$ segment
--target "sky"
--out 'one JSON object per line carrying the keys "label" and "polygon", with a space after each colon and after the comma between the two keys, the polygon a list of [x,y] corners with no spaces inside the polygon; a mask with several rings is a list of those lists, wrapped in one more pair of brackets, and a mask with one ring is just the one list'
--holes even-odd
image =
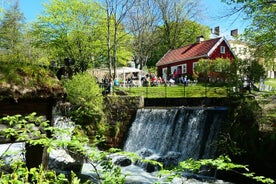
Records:
{"label": "sky", "polygon": [[[199,22],[213,29],[218,26],[220,27],[221,36],[224,36],[230,38],[230,31],[234,29],[238,29],[239,34],[243,32],[244,28],[249,24],[247,22],[240,20],[235,20],[235,17],[230,17],[232,18],[227,17],[222,19],[218,17],[220,17],[226,13],[228,8],[225,3],[222,3],[221,0],[202,0],[202,4],[203,14],[202,20],[199,20]],[[29,22],[35,20],[36,16],[40,14],[42,12],[43,8],[42,4],[43,2],[47,2],[47,0],[19,0],[20,10],[23,12],[27,22]],[[6,1],[4,0],[0,0],[1,3],[1,1]]]}

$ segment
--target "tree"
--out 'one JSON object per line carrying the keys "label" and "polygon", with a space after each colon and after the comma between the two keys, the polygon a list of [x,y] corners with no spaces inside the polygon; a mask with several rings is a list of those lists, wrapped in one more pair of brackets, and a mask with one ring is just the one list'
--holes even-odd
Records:
{"label": "tree", "polygon": [[67,97],[69,101],[70,101],[72,105],[72,109],[70,110],[70,114],[73,121],[79,124],[85,124],[84,122],[92,124],[97,125],[103,122],[104,114],[102,110],[103,108],[103,100],[102,91],[96,81],[93,77],[87,73],[79,73],[75,75],[71,80],[66,80],[64,84],[68,95]]}
{"label": "tree", "polygon": [[186,0],[152,0],[151,3],[153,13],[152,14],[156,16],[154,21],[155,28],[151,36],[154,40],[154,44],[152,48],[150,57],[148,60],[148,66],[155,66],[156,62],[170,49],[174,49],[184,45],[189,44],[195,42],[197,36],[204,35],[208,39],[209,37],[210,29],[197,23],[196,20],[201,14],[200,7],[200,2],[196,1]]}
{"label": "tree", "polygon": [[256,60],[236,60],[235,62],[237,63],[238,67],[237,66],[238,71],[237,73],[242,76],[239,76],[240,79],[245,76],[248,76],[250,80],[250,81],[255,82],[259,82],[260,78],[264,78],[265,76],[265,70],[262,64],[261,64]]}
{"label": "tree", "polygon": [[[108,62],[110,77],[112,72],[111,69],[113,64],[114,74],[113,78],[114,77],[116,77],[117,61],[117,53],[120,40],[120,39],[124,37],[124,35],[119,35],[119,31],[123,29],[122,23],[130,9],[132,8],[133,2],[134,1],[126,0],[105,0],[105,5],[104,5],[106,13],[107,23],[107,42],[108,50],[107,48],[108,54]],[[113,51],[113,58],[111,55],[111,48]],[[111,40],[112,42],[111,36],[113,36],[113,41],[111,44]],[[113,26],[113,31],[112,29]]]}
{"label": "tree", "polygon": [[201,35],[202,35],[207,39],[209,38],[210,30],[207,26],[202,25],[194,21],[188,20],[183,20],[182,22],[176,23],[172,22],[169,26],[172,33],[173,32],[174,33],[170,35],[175,38],[173,38],[174,41],[172,46],[168,45],[168,41],[166,40],[171,39],[164,36],[164,33],[167,28],[164,27],[166,26],[161,26],[156,29],[153,34],[155,39],[156,39],[157,43],[152,49],[152,54],[150,58],[149,59],[148,64],[151,66],[155,66],[156,62],[170,49],[177,48],[186,45],[190,44],[195,43],[197,37]]}
{"label": "tree", "polygon": [[15,1],[15,3],[11,5],[10,9],[4,12],[3,16],[0,23],[0,47],[3,52],[2,55],[6,55],[7,57],[3,60],[10,61],[20,61],[21,59],[19,56],[20,48],[20,44],[22,36],[22,31],[24,23],[24,17],[22,13],[20,11],[18,1]]}
{"label": "tree", "polygon": [[33,34],[36,39],[34,43],[37,47],[47,49],[51,56],[50,60],[56,60],[63,61],[64,58],[70,58],[75,61],[74,68],[78,71],[84,71],[88,68],[89,64],[93,65],[93,58],[95,50],[96,49],[92,43],[99,39],[95,36],[94,28],[99,22],[103,15],[103,12],[99,4],[91,1],[85,0],[80,1],[76,0],[67,0],[63,1],[59,0],[51,0],[48,4],[44,4],[45,9],[42,15],[39,16],[37,21],[33,24]]}
{"label": "tree", "polygon": [[217,58],[215,60],[207,59],[200,59],[197,63],[195,70],[198,74],[205,78],[205,81],[207,81],[209,77],[212,79],[214,77],[216,81],[218,78],[224,81],[230,76],[231,70],[231,62],[229,59]]}
{"label": "tree", "polygon": [[145,66],[146,66],[148,59],[151,55],[152,48],[156,45],[156,40],[154,39],[153,32],[156,27],[155,23],[157,15],[155,14],[156,12],[152,9],[154,9],[151,5],[151,0],[137,0],[128,15],[127,21],[128,23],[126,24],[127,28],[133,36],[133,60],[135,64],[135,66],[140,68],[141,70]]}
{"label": "tree", "polygon": [[221,0],[228,4],[233,6],[233,10],[232,14],[235,14],[243,12],[245,16],[244,15],[244,19],[252,20],[251,26],[247,27],[244,32],[243,37],[252,47],[256,49],[255,54],[257,56],[260,58],[264,58],[268,60],[274,59],[276,56],[276,44],[275,40],[276,34],[276,24],[275,20],[276,12],[276,0],[249,0],[251,1],[243,0]]}
{"label": "tree", "polygon": [[200,14],[199,4],[201,4],[197,1],[185,0],[153,0],[154,7],[156,8],[160,16],[158,18],[158,23],[159,23],[163,26],[162,33],[161,33],[163,37],[165,42],[164,42],[168,49],[173,49],[177,47],[178,47],[177,42],[179,42],[179,38],[178,33],[182,31],[183,29],[183,24],[179,24],[181,23],[185,23],[185,21],[194,19],[195,20]]}

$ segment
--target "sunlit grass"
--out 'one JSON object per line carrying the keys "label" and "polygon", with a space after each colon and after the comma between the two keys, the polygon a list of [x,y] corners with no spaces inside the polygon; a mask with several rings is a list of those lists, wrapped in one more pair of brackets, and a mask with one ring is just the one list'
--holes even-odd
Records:
{"label": "sunlit grass", "polygon": [[276,79],[266,79],[264,83],[271,86],[275,89],[276,89]]}
{"label": "sunlit grass", "polygon": [[205,84],[201,83],[199,83],[195,85],[184,86],[180,84],[180,85],[167,86],[163,85],[150,87],[133,87],[129,88],[119,87],[115,88],[115,90],[121,90],[127,92],[129,96],[142,96],[148,98],[169,98],[190,97],[226,97],[227,95],[227,86],[223,85],[213,85],[209,84],[205,86]]}

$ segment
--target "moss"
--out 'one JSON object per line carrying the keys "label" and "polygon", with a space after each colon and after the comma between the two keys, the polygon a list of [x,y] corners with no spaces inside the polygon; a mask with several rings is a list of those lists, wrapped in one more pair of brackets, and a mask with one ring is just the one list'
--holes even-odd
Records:
{"label": "moss", "polygon": [[60,82],[50,70],[45,67],[40,66],[36,65],[21,63],[4,63],[2,62],[0,66],[0,99],[7,98],[24,98],[43,97],[41,98],[48,97],[53,97],[62,95],[66,94]]}

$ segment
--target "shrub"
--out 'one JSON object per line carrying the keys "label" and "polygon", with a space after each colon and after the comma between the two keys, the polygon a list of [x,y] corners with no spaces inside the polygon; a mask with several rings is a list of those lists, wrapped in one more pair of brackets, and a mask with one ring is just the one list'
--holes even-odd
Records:
{"label": "shrub", "polygon": [[72,79],[69,79],[64,82],[64,86],[67,92],[67,99],[71,102],[72,106],[70,110],[69,114],[71,118],[75,123],[83,125],[93,125],[94,130],[99,132],[103,132],[105,128],[103,124],[104,120],[103,105],[103,97],[101,93],[101,90],[98,85],[96,81],[92,76],[87,73],[81,73],[74,75]]}

